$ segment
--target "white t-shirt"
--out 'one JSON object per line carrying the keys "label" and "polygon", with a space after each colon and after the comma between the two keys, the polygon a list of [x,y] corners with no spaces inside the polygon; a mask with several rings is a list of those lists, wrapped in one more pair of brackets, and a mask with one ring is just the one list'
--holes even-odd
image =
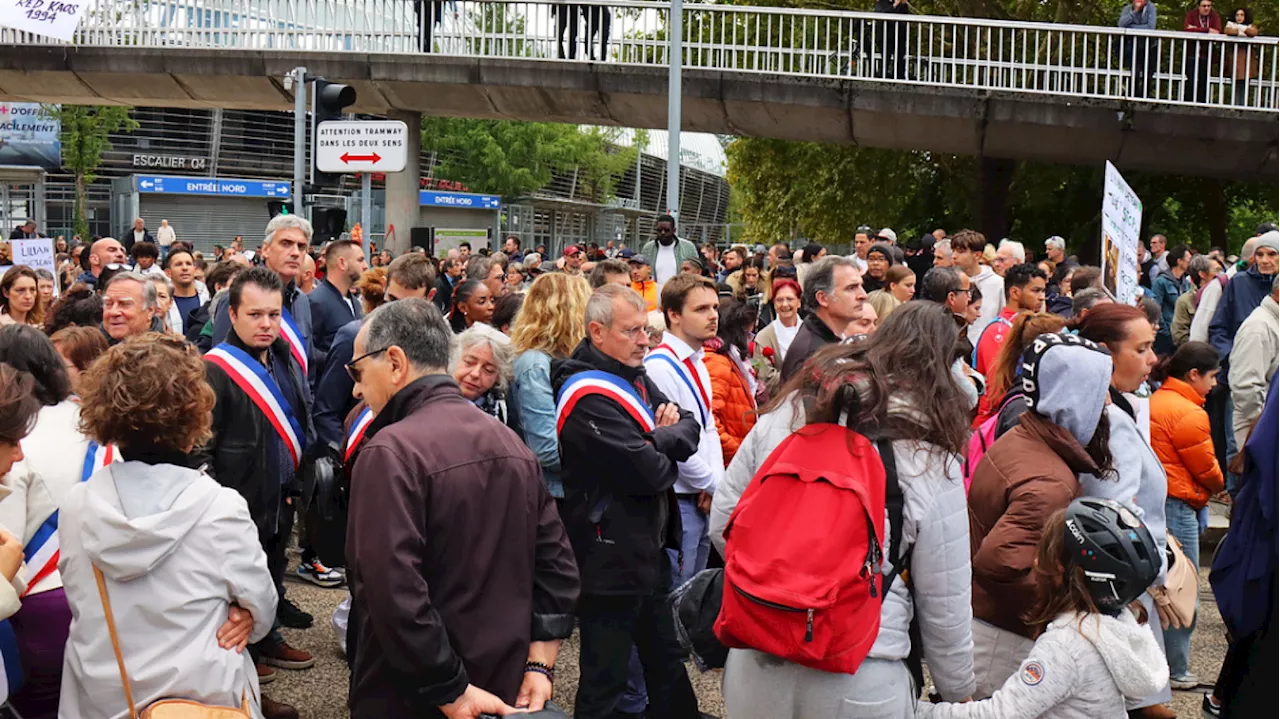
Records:
{"label": "white t-shirt", "polygon": [[779,362],[783,361],[790,346],[795,338],[802,323],[797,319],[796,325],[788,327],[783,324],[780,319],[776,319],[771,323],[775,330],[775,334],[777,338],[781,355]]}
{"label": "white t-shirt", "polygon": [[675,249],[677,244],[674,242],[669,246],[664,246],[657,242],[657,253],[655,261],[654,274],[654,278],[659,284],[663,284],[680,272],[676,262]]}

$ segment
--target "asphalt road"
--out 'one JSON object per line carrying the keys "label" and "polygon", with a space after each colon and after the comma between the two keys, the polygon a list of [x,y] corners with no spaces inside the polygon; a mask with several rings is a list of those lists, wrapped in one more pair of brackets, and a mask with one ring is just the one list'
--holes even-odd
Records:
{"label": "asphalt road", "polygon": [[[277,680],[263,688],[265,693],[275,699],[293,704],[300,710],[303,719],[342,719],[348,717],[346,705],[348,681],[348,671],[331,627],[330,619],[335,608],[346,595],[345,589],[322,589],[308,583],[288,581],[286,585],[289,598],[316,617],[316,624],[308,630],[283,630],[290,643],[313,653],[318,661],[312,669],[301,671],[277,670]],[[1201,609],[1196,630],[1192,637],[1191,670],[1204,682],[1212,683],[1216,678],[1226,647],[1223,624],[1207,582],[1207,570],[1201,569]],[[576,689],[578,648],[576,635],[562,646],[557,668],[556,701],[571,710]],[[690,674],[703,711],[719,717],[725,716],[720,690],[721,672],[717,670],[701,675],[689,664]],[[1181,719],[1196,719],[1201,716],[1200,707],[1204,689],[1186,692],[1174,691],[1173,707]]]}

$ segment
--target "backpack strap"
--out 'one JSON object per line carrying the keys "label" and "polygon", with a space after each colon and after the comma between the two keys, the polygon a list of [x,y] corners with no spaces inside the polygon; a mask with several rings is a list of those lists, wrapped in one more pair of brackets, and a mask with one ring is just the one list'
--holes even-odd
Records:
{"label": "backpack strap", "polygon": [[899,482],[892,442],[886,438],[880,438],[876,443],[885,471],[885,504],[890,524],[889,556],[894,569],[889,575],[881,592],[882,601],[887,597],[894,580],[900,572],[900,563],[899,554],[901,547],[904,513],[904,499]]}

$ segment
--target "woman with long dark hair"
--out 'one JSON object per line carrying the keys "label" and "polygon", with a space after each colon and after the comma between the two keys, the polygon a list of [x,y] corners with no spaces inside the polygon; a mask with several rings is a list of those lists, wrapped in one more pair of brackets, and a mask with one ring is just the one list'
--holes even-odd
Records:
{"label": "woman with long dark hair", "polygon": [[[1138,308],[1118,303],[1107,303],[1093,307],[1085,316],[1067,323],[1082,337],[1106,346],[1111,351],[1114,367],[1110,383],[1111,402],[1106,409],[1111,428],[1110,451],[1114,458],[1117,481],[1106,481],[1089,472],[1080,475],[1080,495],[1108,498],[1124,504],[1139,515],[1150,531],[1163,558],[1166,548],[1165,500],[1168,492],[1167,477],[1163,466],[1136,420],[1137,414],[1126,394],[1135,392],[1145,383],[1158,360],[1154,352],[1155,330],[1148,315]],[[1161,692],[1133,704],[1134,716],[1150,719],[1172,719],[1176,715],[1164,704],[1172,699],[1171,690],[1167,685]],[[1161,621],[1152,621],[1150,626],[1163,651],[1164,645]],[[1142,600],[1149,614],[1156,614],[1156,606],[1149,595],[1143,595]],[[1163,565],[1154,586],[1164,586],[1166,569]]]}
{"label": "woman with long dark hair", "polygon": [[759,385],[750,364],[749,346],[756,320],[756,309],[750,305],[727,298],[720,303],[717,337],[704,343],[704,362],[711,380],[712,407],[726,465],[731,461],[743,439],[755,424],[756,401]]}
{"label": "woman with long dark hair", "polygon": [[[1224,488],[1224,477],[1215,455],[1208,416],[1203,407],[1206,397],[1215,385],[1220,366],[1218,353],[1211,345],[1201,342],[1187,342],[1155,368],[1153,379],[1163,382],[1150,401],[1151,445],[1165,469],[1168,480],[1168,495],[1165,501],[1165,517],[1168,534],[1176,538],[1188,558],[1200,557],[1200,528],[1197,514],[1207,507],[1210,497]],[[1189,670],[1189,653],[1194,621],[1189,627],[1168,627],[1164,633],[1172,688],[1193,690],[1200,682]],[[1193,560],[1192,566],[1198,570],[1199,562]]]}
{"label": "woman with long dark hair", "polygon": [[[908,629],[913,612],[925,641],[921,648],[937,691],[948,701],[966,700],[974,690],[967,516],[959,455],[968,436],[967,415],[961,411],[962,395],[950,372],[956,328],[948,310],[935,303],[911,302],[897,309],[871,338],[863,342],[827,346],[811,357],[766,407],[742,443],[714,497],[710,519],[712,543],[724,554],[726,523],[748,483],[772,451],[794,431],[808,424],[842,422],[863,435],[890,439],[904,501],[902,546],[911,545],[912,592],[896,581],[883,600],[878,636],[865,660],[853,675],[831,674],[746,649],[731,649],[725,670],[723,691],[728,715],[738,719],[775,719],[846,716],[904,719],[915,716],[915,688],[905,660],[913,648]],[[900,567],[905,555],[885,558],[885,567]],[[849,714],[856,707],[866,707],[866,713]]]}

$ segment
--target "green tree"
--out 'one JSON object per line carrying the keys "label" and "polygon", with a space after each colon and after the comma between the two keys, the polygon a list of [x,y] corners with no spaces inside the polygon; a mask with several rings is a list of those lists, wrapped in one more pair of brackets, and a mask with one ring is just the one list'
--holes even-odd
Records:
{"label": "green tree", "polygon": [[[970,227],[1022,239],[1035,251],[1043,238],[1056,234],[1067,238],[1084,259],[1097,258],[1103,168],[920,152],[780,141],[760,138],[739,138],[729,146],[729,179],[750,240],[764,242],[777,238],[803,236],[827,243],[847,242],[858,223],[894,227],[903,239],[941,227],[949,230]],[[1203,249],[1215,244],[1237,250],[1259,221],[1276,219],[1278,208],[1275,184],[1230,182],[1205,178],[1126,172],[1126,179],[1144,201],[1144,232],[1158,232]],[[913,0],[914,13],[1113,26],[1124,3],[1110,0]],[[735,4],[870,11],[873,0],[735,0]],[[1255,7],[1255,21],[1266,35],[1277,32],[1276,2]],[[1178,30],[1188,6],[1160,5],[1159,28]]]}
{"label": "green tree", "polygon": [[96,171],[101,165],[103,153],[111,149],[110,134],[133,131],[139,127],[139,123],[131,117],[132,108],[123,106],[90,106],[63,105],[59,106],[47,106],[43,109],[47,115],[58,119],[61,127],[62,166],[72,174],[75,182],[74,232],[82,237],[90,237],[85,208],[86,200],[86,186],[97,179]]}
{"label": "green tree", "polygon": [[422,123],[422,146],[435,150],[437,159],[436,176],[461,182],[476,191],[500,195],[507,200],[513,200],[545,186],[556,173],[578,170],[580,183],[586,190],[585,194],[597,202],[603,202],[613,195],[618,177],[634,165],[635,148],[620,150],[613,145],[617,131],[601,128],[585,128],[563,124],[456,118],[428,117]]}

